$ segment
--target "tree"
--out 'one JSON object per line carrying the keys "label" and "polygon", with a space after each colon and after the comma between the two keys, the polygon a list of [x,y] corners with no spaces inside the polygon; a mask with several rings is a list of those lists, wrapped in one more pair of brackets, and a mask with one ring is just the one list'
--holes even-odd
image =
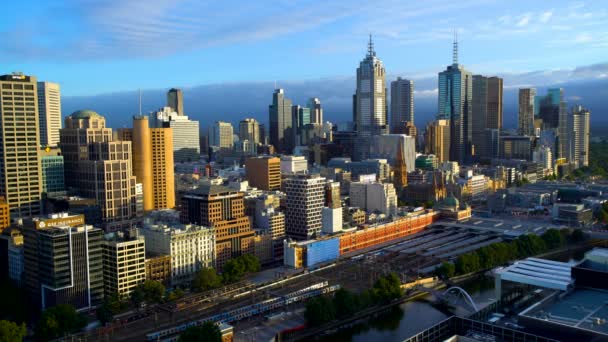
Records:
{"label": "tree", "polygon": [[401,282],[399,278],[396,273],[393,272],[388,275],[380,278],[376,281],[371,291],[373,297],[380,301],[387,302],[399,298],[404,294],[401,288]]}
{"label": "tree", "polygon": [[133,303],[137,306],[143,302],[150,303],[158,303],[162,302],[164,295],[166,290],[163,284],[157,281],[151,280],[146,280],[145,282],[139,285],[134,288],[131,294],[131,299]]}
{"label": "tree", "polygon": [[178,342],[222,342],[221,332],[217,324],[210,321],[207,321],[201,325],[197,326],[190,327],[183,332],[178,338]]}
{"label": "tree", "polygon": [[321,296],[310,299],[305,306],[305,311],[304,315],[307,323],[312,326],[317,326],[335,319],[335,310],[331,300],[324,296]]}
{"label": "tree", "polygon": [[453,263],[449,262],[443,262],[435,271],[437,275],[443,278],[450,278],[454,276],[455,274],[455,267]]}
{"label": "tree", "polygon": [[570,241],[575,243],[583,241],[585,239],[585,235],[581,229],[575,229],[570,236]]}
{"label": "tree", "polygon": [[106,303],[103,303],[96,311],[96,318],[104,325],[107,323],[112,321],[114,317],[114,314]]}
{"label": "tree", "polygon": [[456,260],[455,266],[457,274],[465,274],[480,271],[481,267],[478,253],[468,253],[459,256]]}
{"label": "tree", "polygon": [[222,282],[221,276],[219,276],[214,268],[202,268],[195,276],[192,282],[192,289],[198,291],[203,291],[220,287]]}
{"label": "tree", "polygon": [[358,309],[357,297],[347,290],[343,288],[339,288],[334,295],[333,300],[333,305],[335,309],[335,313],[337,317],[345,317],[353,315]]}
{"label": "tree", "polygon": [[0,342],[19,342],[23,340],[27,333],[26,327],[24,323],[20,325],[13,322],[4,320],[0,320]]}
{"label": "tree", "polygon": [[173,301],[183,297],[184,295],[184,291],[180,288],[176,288],[168,294],[167,299],[169,301]]}
{"label": "tree", "polygon": [[550,229],[543,233],[541,237],[545,243],[546,247],[551,250],[551,249],[555,249],[563,247],[565,243],[565,240],[562,234],[556,229]]}
{"label": "tree", "polygon": [[65,304],[60,304],[44,311],[36,327],[36,335],[37,339],[44,341],[55,339],[69,333],[73,333],[78,331],[85,327],[87,322],[86,318],[82,315],[76,312],[73,306]]}

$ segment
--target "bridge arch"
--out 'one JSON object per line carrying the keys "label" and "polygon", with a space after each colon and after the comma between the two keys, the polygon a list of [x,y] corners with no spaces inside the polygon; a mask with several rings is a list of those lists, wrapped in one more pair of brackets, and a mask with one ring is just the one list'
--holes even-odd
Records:
{"label": "bridge arch", "polygon": [[442,295],[444,296],[450,292],[455,290],[456,291],[457,291],[466,299],[476,312],[479,311],[477,306],[472,298],[465,290],[460,287],[456,286],[454,286],[445,290]]}

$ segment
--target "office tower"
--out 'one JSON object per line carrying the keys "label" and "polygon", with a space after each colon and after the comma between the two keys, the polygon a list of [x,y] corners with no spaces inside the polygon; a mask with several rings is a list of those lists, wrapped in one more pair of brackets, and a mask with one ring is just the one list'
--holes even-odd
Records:
{"label": "office tower", "polygon": [[281,156],[280,161],[280,169],[282,174],[287,174],[306,173],[308,170],[308,162],[304,156],[296,156],[288,155],[286,156]]}
{"label": "office tower", "polygon": [[199,121],[190,120],[187,115],[180,115],[174,111],[169,107],[163,107],[158,111],[150,115],[150,123],[151,127],[164,128],[171,128],[173,132],[173,144],[174,162],[179,163],[197,161],[200,159],[200,142]]}
{"label": "office tower", "polygon": [[526,136],[501,136],[500,139],[500,157],[506,159],[513,159],[532,160],[532,137]]}
{"label": "office tower", "polygon": [[407,168],[404,155],[403,154],[403,150],[400,144],[397,154],[395,163],[393,169],[393,183],[396,189],[400,191],[407,186]]}
{"label": "office tower", "polygon": [[142,188],[142,211],[161,209],[175,208],[175,188],[173,150],[173,128],[150,128],[148,116],[133,116],[133,129],[119,129],[117,134],[122,141],[131,141],[132,145],[133,172],[137,182]]}
{"label": "office tower", "polygon": [[59,149],[46,147],[48,148],[42,150],[40,154],[42,183],[42,192],[48,194],[60,192],[65,192],[64,163],[64,159]]}
{"label": "office tower", "polygon": [[288,237],[298,240],[306,240],[317,236],[320,232],[322,224],[321,220],[322,210],[324,202],[324,190],[326,179],[316,175],[294,175],[284,179],[284,190],[286,194],[286,233]]}
{"label": "office tower", "polygon": [[536,88],[520,88],[519,91],[518,118],[518,134],[523,135],[534,136],[535,134],[534,124],[535,112],[535,106]]}
{"label": "office tower", "polygon": [[145,263],[145,241],[144,237],[137,234],[136,229],[124,233],[122,232],[107,234],[102,244],[103,275],[104,285],[104,296],[109,297],[115,294],[122,298],[128,297],[134,288],[146,280]]}
{"label": "office tower", "polygon": [[0,279],[3,281],[9,280],[19,287],[23,286],[24,259],[23,242],[23,236],[20,230],[12,228],[5,231],[0,232]]}
{"label": "office tower", "polygon": [[443,119],[450,120],[450,145],[449,160],[461,163],[468,162],[471,156],[472,148],[472,74],[468,71],[462,65],[458,64],[458,46],[455,39],[453,50],[453,64],[447,67],[445,71],[439,73],[438,82],[438,109],[439,107],[438,119]]}
{"label": "office tower", "polygon": [[450,127],[449,120],[436,120],[427,124],[425,135],[425,154],[434,154],[440,163],[443,162],[449,161],[450,141]]}
{"label": "office tower", "polygon": [[483,133],[483,137],[484,141],[480,152],[481,157],[487,159],[485,160],[490,160],[494,158],[498,158],[500,151],[500,130],[496,129],[486,129]]}
{"label": "office tower", "polygon": [[310,123],[319,124],[323,124],[323,109],[319,98],[313,97],[315,98],[310,98],[307,104],[307,106],[310,110]]}
{"label": "office tower", "polygon": [[227,122],[220,121],[216,121],[209,129],[209,145],[218,147],[221,149],[232,149],[234,142],[234,132],[232,124]]}
{"label": "office tower", "polygon": [[223,265],[229,260],[240,255],[254,253],[254,232],[251,228],[250,218],[244,214],[244,193],[236,191],[226,187],[208,184],[186,193],[182,198],[181,222],[186,223],[193,223],[211,227],[215,229],[216,243],[216,262],[218,269],[222,269]]}
{"label": "office tower", "polygon": [[370,137],[374,135],[385,134],[389,133],[388,129],[387,110],[387,102],[385,76],[385,70],[382,61],[376,57],[372,40],[371,35],[370,36],[367,55],[360,63],[360,65],[357,69],[357,86],[355,96],[355,119],[357,134],[363,137]]}
{"label": "office tower", "polygon": [[260,138],[260,125],[258,121],[254,119],[250,118],[243,119],[239,123],[239,138],[241,141],[246,140],[250,141],[253,144],[257,146],[261,141]]}
{"label": "office tower", "polygon": [[503,79],[498,77],[489,77],[487,80],[487,107],[486,128],[491,129],[496,129],[501,130],[503,125]]}
{"label": "office tower", "polygon": [[311,123],[311,113],[310,108],[302,107],[298,105],[294,105],[292,108],[292,119],[293,127],[294,147],[304,145],[302,138],[304,133],[304,129]]}
{"label": "office tower", "polygon": [[261,189],[261,190],[272,191],[280,190],[281,186],[281,176],[280,161],[279,157],[261,156],[260,157],[248,158],[245,163],[246,178],[251,186]]}
{"label": "office tower", "polygon": [[47,146],[56,147],[59,142],[59,132],[62,127],[61,116],[61,106],[60,87],[58,83],[44,82],[38,82],[38,107],[39,115],[40,137],[40,142],[43,147]]}
{"label": "office tower", "polygon": [[397,197],[394,185],[390,183],[368,182],[352,182],[350,186],[350,190],[349,194],[352,207],[358,207],[370,213],[375,212],[379,212],[388,215],[395,214],[397,209]]}
{"label": "office tower", "polygon": [[292,129],[293,125],[292,118],[292,101],[285,97],[284,90],[282,89],[276,89],[273,94],[273,101],[269,108],[269,121],[270,125],[269,134],[269,143],[273,145],[278,151],[285,153],[291,153],[293,141]]}
{"label": "office tower", "polygon": [[397,130],[398,127],[403,126],[404,122],[410,122],[413,126],[414,118],[414,81],[409,80],[398,77],[397,80],[391,82],[391,131],[394,133],[403,133]]}
{"label": "office tower", "polygon": [[271,237],[273,245],[273,259],[278,260],[283,257],[283,241],[285,238],[285,213],[278,211],[278,203],[279,199],[274,195],[265,194],[255,199],[255,222],[255,227],[268,233]]}
{"label": "office tower", "polygon": [[11,217],[30,217],[40,214],[40,194],[42,190],[41,170],[39,156],[40,142],[36,78],[18,73],[0,76],[0,86],[2,93],[0,100],[0,173],[0,196],[4,196],[10,207]]}
{"label": "office tower", "polygon": [[401,134],[385,134],[372,137],[371,141],[372,143],[370,147],[370,158],[381,159],[385,159],[392,165],[396,164],[398,155],[402,155],[405,161],[408,172],[414,171],[415,167],[416,150],[415,149],[416,142],[414,137]]}
{"label": "office tower", "polygon": [[472,125],[472,141],[475,155],[483,157],[484,141],[485,129],[496,129],[500,130],[502,128],[503,106],[502,100],[503,90],[503,79],[496,77],[488,77],[480,75],[473,75],[472,86]]}
{"label": "office tower", "polygon": [[9,227],[10,223],[10,208],[4,197],[0,196],[0,231],[4,230],[4,229]]}
{"label": "office tower", "polygon": [[570,151],[571,156],[568,160],[574,163],[574,167],[577,168],[589,165],[589,147],[590,125],[590,111],[587,109],[579,105],[574,107],[572,111],[571,122],[571,128],[569,133],[570,137]]}
{"label": "office tower", "polygon": [[340,186],[340,182],[327,182],[325,186],[325,201],[324,206],[330,208],[341,208],[342,204],[341,205],[340,191],[341,193]]}
{"label": "office tower", "polygon": [[101,219],[104,230],[113,231],[131,227],[136,216],[136,178],[133,174],[132,159],[132,146],[130,141],[114,140],[112,129],[105,126],[105,118],[94,111],[88,110],[79,110],[65,118],[65,126],[60,133],[60,147],[64,156],[65,179],[66,186],[76,189],[80,196],[95,200],[97,205],[101,210]]}
{"label": "office tower", "polygon": [[267,145],[268,143],[268,138],[267,134],[266,125],[264,124],[259,124],[259,142],[263,145]]}
{"label": "office tower", "polygon": [[567,158],[569,153],[568,142],[569,144],[568,131],[568,123],[567,102],[563,101],[564,96],[562,88],[550,88],[545,96],[536,96],[535,101],[534,108],[536,112],[535,116],[542,120],[542,126],[543,130],[554,130],[556,134],[556,146],[553,147],[556,152],[556,158]]}
{"label": "office tower", "polygon": [[553,175],[553,155],[550,147],[546,146],[538,146],[536,150],[533,153],[533,161],[541,165],[546,175]]}
{"label": "office tower", "polygon": [[180,116],[184,116],[183,103],[183,93],[181,89],[177,89],[173,88],[168,91],[167,96],[167,106],[169,107]]}
{"label": "office tower", "polygon": [[[170,280],[171,286],[189,285],[197,272],[202,268],[206,268],[215,267],[216,245],[216,237],[214,229],[194,224],[182,224],[174,222],[164,222],[162,221],[144,222],[144,227],[139,231],[145,238],[146,253],[156,256],[161,256],[166,255],[170,256]],[[158,270],[149,270],[154,273],[166,269],[162,260],[156,260],[156,266],[149,264],[149,268],[153,266]],[[160,278],[164,278],[164,276],[156,274]]]}
{"label": "office tower", "polygon": [[49,220],[34,221],[34,225],[28,225],[23,228],[24,242],[24,275],[25,287],[32,304],[43,310],[59,304],[69,304],[78,310],[89,309],[101,304],[104,295],[103,290],[104,284],[102,254],[102,246],[103,234],[101,230],[88,225],[78,224],[67,225],[61,222],[72,220],[83,222],[84,218],[80,216],[69,216],[65,214],[61,217],[56,217]]}

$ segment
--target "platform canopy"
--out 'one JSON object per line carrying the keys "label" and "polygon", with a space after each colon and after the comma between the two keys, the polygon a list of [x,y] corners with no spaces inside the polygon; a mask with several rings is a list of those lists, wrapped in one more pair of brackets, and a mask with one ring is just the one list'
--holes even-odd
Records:
{"label": "platform canopy", "polygon": [[545,288],[565,291],[572,286],[574,282],[571,276],[571,270],[572,264],[536,258],[529,258],[519,261],[508,267],[495,270],[496,280],[505,280],[518,283],[531,285]]}

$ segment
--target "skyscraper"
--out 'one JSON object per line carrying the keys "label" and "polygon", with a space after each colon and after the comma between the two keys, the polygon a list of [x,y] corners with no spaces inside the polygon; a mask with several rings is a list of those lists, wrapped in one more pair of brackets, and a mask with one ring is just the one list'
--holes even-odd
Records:
{"label": "skyscraper", "polygon": [[182,116],[184,115],[183,104],[183,93],[181,89],[180,89],[173,88],[168,91],[167,96],[167,106],[173,109],[173,111],[177,113],[178,115]]}
{"label": "skyscraper", "polygon": [[391,82],[391,132],[396,133],[400,133],[397,128],[404,125],[404,122],[414,123],[414,81],[409,80],[398,77],[397,80]]}
{"label": "skyscraper", "polygon": [[37,84],[35,76],[27,76],[20,73],[0,76],[0,86],[2,93],[0,100],[0,196],[4,196],[10,208],[11,217],[28,217],[40,214],[40,194],[42,190],[41,168],[39,156],[40,140],[37,91]]}
{"label": "skyscraper", "polygon": [[227,122],[220,121],[216,121],[209,129],[209,146],[216,146],[222,149],[232,149],[234,142],[234,130],[232,124]]}
{"label": "skyscraper", "polygon": [[405,158],[403,154],[403,149],[400,144],[396,158],[395,164],[393,168],[393,183],[397,191],[400,191],[407,186],[407,167],[405,162]]}
{"label": "skyscraper", "polygon": [[536,112],[535,116],[542,120],[542,130],[552,130],[555,132],[556,140],[556,146],[552,150],[556,151],[555,158],[567,158],[569,153],[568,123],[567,102],[564,101],[563,88],[550,88],[545,96],[536,96],[535,101],[534,108]]}
{"label": "skyscraper", "polygon": [[589,147],[590,125],[590,111],[579,105],[574,107],[572,111],[570,134],[570,152],[571,156],[569,159],[573,163],[575,168],[586,166],[589,164]]}
{"label": "skyscraper", "polygon": [[61,116],[61,105],[60,88],[57,83],[45,82],[38,82],[38,106],[39,114],[40,136],[40,142],[43,147],[45,146],[56,147],[59,142],[59,131],[62,127]]}
{"label": "skyscraper", "polygon": [[322,225],[322,210],[324,203],[324,192],[326,180],[318,175],[294,175],[287,177],[284,181],[284,187],[286,195],[286,232],[287,236],[297,240],[306,240],[315,237],[320,233]]}
{"label": "skyscraper", "polygon": [[496,129],[500,130],[502,128],[503,112],[503,104],[502,100],[503,94],[503,80],[498,77],[488,77],[480,75],[474,75],[472,83],[473,90],[472,101],[472,142],[475,156],[483,156],[484,135],[486,129]]}
{"label": "skyscraper", "polygon": [[387,104],[385,76],[385,70],[382,61],[376,57],[372,39],[370,34],[367,56],[360,62],[360,66],[357,69],[357,86],[355,96],[355,109],[356,129],[359,136],[366,137],[370,137],[373,135],[385,134],[389,133],[389,129],[387,117]]}
{"label": "skyscraper", "polygon": [[438,109],[439,107],[438,119],[446,119],[450,120],[450,147],[449,160],[456,161],[462,164],[470,160],[472,148],[472,74],[468,71],[462,65],[458,64],[458,44],[455,39],[453,49],[453,64],[447,67],[445,71],[439,73],[438,82]]}
{"label": "skyscraper", "polygon": [[269,121],[270,125],[269,134],[269,143],[273,145],[278,151],[290,153],[293,147],[293,140],[292,129],[293,125],[292,120],[292,101],[285,97],[284,90],[282,89],[276,89],[273,94],[273,101],[269,108]]}
{"label": "skyscraper", "polygon": [[438,120],[431,122],[427,125],[425,135],[425,154],[435,154],[439,163],[449,161],[450,141],[450,127],[449,120]]}
{"label": "skyscraper", "polygon": [[536,88],[520,88],[519,91],[518,118],[518,133],[521,135],[526,135],[531,136],[535,135],[534,122],[535,110],[535,106]]}
{"label": "skyscraper", "polygon": [[258,121],[252,118],[247,118],[240,121],[239,124],[239,140],[249,140],[253,144],[257,145],[261,142],[260,133],[260,125]]}
{"label": "skyscraper", "polygon": [[488,80],[487,111],[486,128],[491,129],[496,129],[501,130],[503,125],[503,79],[498,77],[489,77]]}
{"label": "skyscraper", "polygon": [[130,141],[114,141],[112,129],[105,126],[105,118],[92,110],[79,110],[65,118],[65,126],[60,133],[60,147],[64,156],[65,180],[66,186],[74,188],[83,197],[94,199],[101,210],[101,219],[104,230],[109,231],[121,230],[132,226],[136,216],[136,178],[133,174],[132,161],[132,146]]}
{"label": "skyscraper", "polygon": [[310,122],[314,124],[323,124],[323,111],[320,100],[319,98],[313,97],[315,98],[310,98],[307,104],[307,107],[310,108]]}
{"label": "skyscraper", "polygon": [[150,114],[151,127],[170,127],[173,132],[173,144],[174,162],[180,162],[197,161],[200,157],[200,142],[199,121],[191,120],[185,115],[180,115],[174,111],[169,107],[163,107],[158,111]]}
{"label": "skyscraper", "polygon": [[262,190],[271,191],[281,190],[281,178],[280,161],[279,157],[261,156],[260,157],[248,158],[245,163],[246,177],[252,187],[258,188]]}
{"label": "skyscraper", "polygon": [[311,123],[311,112],[310,108],[304,107],[295,104],[292,108],[292,119],[293,127],[294,147],[297,146],[303,145],[302,138],[304,133],[305,127]]}

